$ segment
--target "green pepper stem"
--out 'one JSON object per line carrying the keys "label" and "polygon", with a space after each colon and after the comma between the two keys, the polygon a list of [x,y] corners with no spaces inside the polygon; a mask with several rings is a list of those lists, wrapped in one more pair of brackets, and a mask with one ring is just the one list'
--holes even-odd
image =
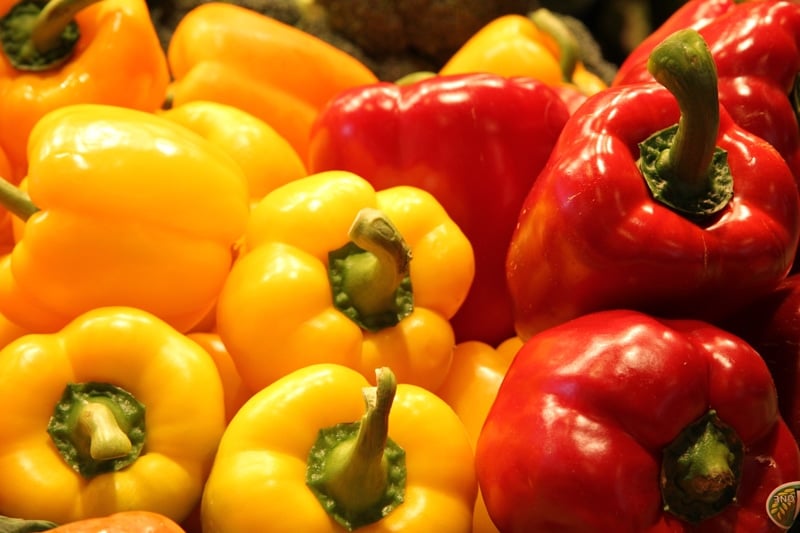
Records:
{"label": "green pepper stem", "polygon": [[24,221],[28,219],[33,214],[39,210],[37,206],[33,204],[28,194],[24,191],[2,178],[0,178],[0,204],[4,207],[11,213]]}
{"label": "green pepper stem", "polygon": [[662,464],[661,487],[666,510],[690,522],[698,522],[720,512],[735,499],[741,477],[744,451],[741,440],[732,428],[720,420],[715,411],[711,410],[698,420],[685,428],[672,443],[665,447]]}
{"label": "green pepper stem", "polygon": [[563,80],[572,84],[575,69],[579,60],[580,48],[578,41],[561,19],[549,10],[545,8],[539,8],[529,13],[528,17],[534,22],[538,29],[554,40],[558,48],[559,52],[558,58],[562,73]]}
{"label": "green pepper stem", "polygon": [[674,33],[655,48],[649,57],[647,68],[654,78],[671,92],[677,100],[681,114],[677,130],[671,147],[663,153],[659,163],[660,171],[670,173],[679,179],[678,185],[687,196],[698,196],[709,188],[709,171],[715,151],[720,119],[716,66],[706,43],[697,30],[687,29]]}
{"label": "green pepper stem", "polygon": [[78,428],[90,441],[90,456],[97,461],[103,461],[126,456],[132,451],[132,444],[126,433],[120,427],[111,409],[102,402],[92,401],[83,403],[78,419]]}
{"label": "green pepper stem", "polygon": [[325,466],[325,484],[330,495],[343,507],[353,514],[370,507],[384,497],[388,481],[388,466],[384,454],[388,436],[388,421],[397,386],[395,374],[388,368],[376,369],[377,386],[363,389],[367,412],[362,416],[356,437],[338,444],[331,452]]}
{"label": "green pepper stem", "polygon": [[62,34],[67,26],[81,10],[100,1],[101,0],[49,0],[36,19],[31,30],[31,43],[38,52],[43,54],[60,46]]}
{"label": "green pepper stem", "polygon": [[353,306],[363,314],[378,313],[395,307],[394,301],[397,290],[403,280],[409,273],[411,252],[398,230],[381,211],[371,208],[363,208],[357,215],[349,231],[349,236],[352,242],[369,253],[352,255],[347,260],[347,274],[343,287],[351,297]]}

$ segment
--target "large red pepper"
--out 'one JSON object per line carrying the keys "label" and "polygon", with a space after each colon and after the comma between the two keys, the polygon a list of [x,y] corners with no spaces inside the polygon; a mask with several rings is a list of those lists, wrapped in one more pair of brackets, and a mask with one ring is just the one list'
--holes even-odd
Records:
{"label": "large red pepper", "polygon": [[531,78],[506,78],[491,74],[464,74],[428,78],[408,85],[380,83],[344,91],[322,110],[311,134],[308,168],[313,173],[334,169],[345,169],[362,176],[379,189],[405,184],[419,187],[435,195],[472,243],[476,262],[475,280],[465,302],[452,320],[458,341],[479,340],[495,345],[513,335],[510,297],[506,286],[504,258],[520,207],[526,194],[548,157],[569,114],[565,105],[553,89]]}
{"label": "large red pepper", "polygon": [[719,98],[737,124],[770,142],[784,156],[796,177],[800,181],[800,130],[793,105],[789,97],[800,68],[800,3],[789,0],[769,0],[738,2],[731,0],[690,0],[651,35],[634,49],[620,67],[612,85],[636,83],[653,79],[646,66],[649,54],[662,39],[677,30],[690,27],[698,30],[708,44],[715,61],[719,77]]}
{"label": "large red pepper", "polygon": [[[538,533],[630,532],[757,533],[779,530],[766,511],[776,488],[800,479],[800,455],[797,444],[779,414],[774,384],[763,360],[751,346],[726,331],[703,322],[687,320],[659,320],[636,311],[614,310],[586,315],[531,337],[517,353],[502,382],[476,444],[476,464],[480,485],[489,514],[501,532]],[[789,507],[774,518],[792,521],[795,507]]]}
{"label": "large red pepper", "polygon": [[735,124],[717,101],[716,78],[708,48],[695,30],[683,30],[666,39],[651,55],[651,68],[660,82],[611,88],[590,98],[569,120],[546,168],[537,179],[524,205],[508,253],[507,274],[515,306],[517,332],[522,338],[585,313],[610,308],[632,308],[667,316],[680,316],[715,321],[775,287],[788,273],[798,246],[798,192],[793,175],[782,157],[771,145]]}
{"label": "large red pepper", "polygon": [[765,361],[776,383],[780,412],[796,439],[800,440],[800,274],[793,274],[788,277],[774,290],[760,298],[726,321],[723,325],[727,330],[739,336],[755,348]]}

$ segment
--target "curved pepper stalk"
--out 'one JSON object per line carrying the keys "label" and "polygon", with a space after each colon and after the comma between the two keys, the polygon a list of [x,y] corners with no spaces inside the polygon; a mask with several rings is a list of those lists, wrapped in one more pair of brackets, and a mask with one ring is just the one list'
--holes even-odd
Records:
{"label": "curved pepper stalk", "polygon": [[409,269],[412,253],[399,231],[381,211],[371,208],[364,208],[358,212],[349,231],[351,242],[329,254],[329,274],[335,306],[365,330],[374,331],[393,326],[413,311],[413,295],[409,274]]}
{"label": "curved pepper stalk", "polygon": [[378,368],[376,372],[377,386],[363,389],[367,410],[359,422],[341,424],[320,430],[319,436],[309,453],[306,482],[326,510],[335,520],[349,531],[380,520],[403,502],[406,482],[405,451],[388,437],[388,420],[397,385],[393,372],[387,368]]}
{"label": "curved pepper stalk", "polygon": [[716,214],[726,206],[733,196],[733,180],[727,162],[727,153],[716,145],[720,119],[716,69],[712,55],[701,35],[696,30],[688,29],[674,33],[653,50],[648,62],[648,69],[657,81],[666,87],[677,99],[681,114],[678,124],[655,133],[640,144],[639,167],[653,196],[660,202],[690,218],[700,219]]}

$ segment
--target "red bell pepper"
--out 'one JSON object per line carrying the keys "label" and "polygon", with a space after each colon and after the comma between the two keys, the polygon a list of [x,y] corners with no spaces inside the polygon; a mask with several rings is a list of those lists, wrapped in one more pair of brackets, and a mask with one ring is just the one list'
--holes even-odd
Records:
{"label": "red bell pepper", "polygon": [[567,124],[547,166],[540,174],[526,199],[508,252],[507,273],[515,308],[517,333],[524,339],[544,329],[586,313],[611,308],[632,308],[664,316],[677,316],[716,321],[772,289],[788,274],[797,249],[799,225],[797,184],[785,161],[771,145],[735,124],[718,102],[713,63],[707,47],[696,30],[682,30],[664,41],[651,55],[650,67],[660,83],[644,83],[608,89],[588,99]]}
{"label": "red bell pepper", "polygon": [[648,38],[636,47],[621,65],[612,85],[653,81],[646,67],[648,56],[655,46],[668,35],[680,29],[691,27],[698,30],[709,46],[718,71],[720,102],[726,107],[737,124],[768,141],[783,155],[796,177],[800,182],[800,131],[795,111],[789,97],[800,67],[800,3],[789,0],[770,0],[739,2],[732,0],[691,0],[674,14]]}
{"label": "red bell pepper", "polygon": [[776,383],[780,412],[796,439],[800,440],[800,274],[793,274],[785,279],[776,289],[760,298],[723,323],[724,328],[739,336],[756,349],[765,361]]}
{"label": "red bell pepper", "polygon": [[754,349],[734,335],[704,322],[688,320],[660,320],[635,311],[615,310],[585,315],[530,338],[517,353],[506,374],[476,444],[476,466],[481,490],[489,513],[501,532],[651,532],[756,533],[779,530],[766,511],[773,490],[800,477],[800,450],[778,411],[775,387],[765,363]]}
{"label": "red bell pepper", "polygon": [[413,185],[434,194],[469,239],[474,248],[476,265],[475,280],[466,300],[451,321],[458,341],[479,340],[494,345],[514,335],[510,296],[506,287],[504,258],[517,217],[524,198],[549,155],[569,115],[567,108],[554,90],[541,82],[530,78],[506,78],[491,74],[463,74],[431,77],[405,85],[380,83],[344,91],[322,110],[311,134],[308,168],[313,173],[334,169],[348,170],[366,178],[377,190],[399,185]]}

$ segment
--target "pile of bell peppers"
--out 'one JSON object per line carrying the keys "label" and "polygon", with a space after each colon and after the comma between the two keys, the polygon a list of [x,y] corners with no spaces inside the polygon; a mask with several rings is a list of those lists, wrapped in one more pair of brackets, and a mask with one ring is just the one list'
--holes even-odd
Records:
{"label": "pile of bell peppers", "polygon": [[634,49],[609,81],[586,70],[575,38],[556,14],[544,9],[499,17],[474,34],[437,72],[421,72],[393,81],[380,80],[356,58],[311,35],[231,2],[207,2],[187,13],[163,49],[143,0],[5,0],[0,3],[0,401],[0,531],[235,533],[255,531],[634,532],[777,532],[791,528],[800,508],[800,277],[796,274],[800,231],[800,3],[789,0],[690,0]]}

